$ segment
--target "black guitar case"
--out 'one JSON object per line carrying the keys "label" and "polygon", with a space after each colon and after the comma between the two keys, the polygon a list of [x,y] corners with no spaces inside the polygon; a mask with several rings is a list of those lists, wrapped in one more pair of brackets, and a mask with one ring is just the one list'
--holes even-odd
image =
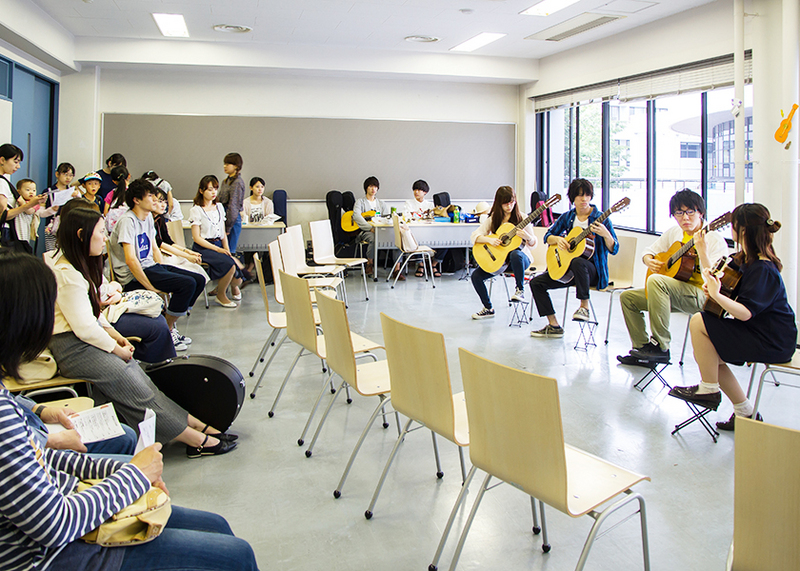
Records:
{"label": "black guitar case", "polygon": [[161,363],[148,366],[145,371],[157,387],[165,394],[198,419],[223,432],[229,428],[238,415],[243,404],[245,392],[245,381],[240,371],[231,363],[218,357],[206,355],[189,355],[175,358]]}

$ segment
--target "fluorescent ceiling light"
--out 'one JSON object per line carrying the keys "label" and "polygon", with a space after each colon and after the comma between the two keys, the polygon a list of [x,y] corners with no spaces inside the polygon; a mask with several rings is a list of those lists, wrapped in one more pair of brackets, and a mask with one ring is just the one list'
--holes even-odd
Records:
{"label": "fluorescent ceiling light", "polygon": [[547,16],[578,2],[578,0],[544,0],[522,12],[519,14],[538,16]]}
{"label": "fluorescent ceiling light", "polygon": [[471,52],[491,43],[507,35],[503,33],[494,33],[484,32],[450,49],[450,51],[456,51]]}
{"label": "fluorescent ceiling light", "polygon": [[153,13],[152,15],[163,36],[170,37],[189,37],[189,33],[184,18],[181,14],[171,14]]}

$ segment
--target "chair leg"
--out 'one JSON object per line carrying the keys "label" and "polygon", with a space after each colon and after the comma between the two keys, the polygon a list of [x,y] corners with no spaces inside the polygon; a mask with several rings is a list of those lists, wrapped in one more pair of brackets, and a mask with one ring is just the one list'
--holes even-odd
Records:
{"label": "chair leg", "polygon": [[464,450],[462,446],[458,446],[458,450],[461,470],[462,476],[462,485],[465,483],[466,479],[465,463],[464,454]]}
{"label": "chair leg", "polygon": [[274,349],[261,374],[256,385],[250,395],[251,399],[254,399],[259,388],[265,375],[282,344],[285,342],[288,337],[285,333]]}
{"label": "chair leg", "polygon": [[263,363],[265,355],[270,345],[274,340],[277,335],[277,329],[273,329],[265,343],[262,348],[249,373],[249,377],[253,377],[259,362]]}
{"label": "chair leg", "polygon": [[[331,383],[332,387],[332,380],[333,372],[331,371],[323,383],[322,387],[310,413],[304,428],[299,439],[297,441],[298,446],[303,446],[305,437],[321,400],[327,389],[328,384]],[[331,390],[335,395],[335,388]]]}
{"label": "chair leg", "polygon": [[608,343],[610,327],[610,323],[612,314],[613,306],[613,300],[615,291],[613,289],[610,293],[608,313],[606,333],[605,336],[605,344],[607,345]]}
{"label": "chair leg", "polygon": [[375,409],[363,430],[353,450],[343,473],[335,491],[333,492],[334,498],[338,498],[341,496],[341,492],[350,470],[368,432],[384,405],[388,404],[391,400],[391,396],[387,397],[384,395],[378,395],[381,401]]}
{"label": "chair leg", "polygon": [[565,298],[563,315],[562,319],[562,323],[561,324],[563,328],[566,324],[566,319],[568,304],[570,286],[569,286],[565,288],[564,287],[565,293]]}
{"label": "chair leg", "polygon": [[685,335],[680,358],[679,363],[680,366],[683,366],[685,353],[688,341],[690,337],[690,323],[691,317],[690,315],[686,328]]}
{"label": "chair leg", "polygon": [[452,509],[433,559],[432,563],[428,567],[428,571],[437,571],[438,567],[438,563],[458,512],[464,500],[471,481],[476,471],[475,466],[472,466],[468,474],[460,492]]}
{"label": "chair leg", "polygon": [[443,479],[444,473],[441,468],[439,452],[438,446],[436,438],[436,433],[432,431],[431,432],[435,460],[436,466],[436,473],[437,479]]}
{"label": "chair leg", "polygon": [[386,463],[373,495],[370,503],[364,515],[367,520],[371,519],[374,512],[374,508],[387,476],[391,465],[399,450],[400,445],[403,441],[406,434],[407,434],[414,419],[409,419],[403,428],[401,433],[397,439],[390,455]]}
{"label": "chair leg", "polygon": [[209,309],[209,301],[207,291],[204,287],[203,292],[205,305],[205,309]]}
{"label": "chair leg", "polygon": [[365,294],[365,300],[369,302],[369,294],[367,284],[367,279],[366,274],[365,263],[361,263],[361,273],[363,281],[364,288]]}
{"label": "chair leg", "polygon": [[294,359],[281,385],[270,410],[269,409],[268,415],[271,419],[274,416],[274,412],[280,398],[285,387],[292,372],[305,348],[301,347]]}
{"label": "chair leg", "polygon": [[342,381],[342,383],[337,391],[332,396],[320,420],[311,442],[308,448],[305,452],[305,456],[308,458],[312,457],[314,447],[322,428],[335,401],[342,391],[341,389],[347,384],[346,381]]}
{"label": "chair leg", "polygon": [[450,571],[455,571],[459,558],[475,516],[484,495],[487,490],[492,477],[491,474],[487,474],[477,495],[475,501],[464,526],[451,562]]}

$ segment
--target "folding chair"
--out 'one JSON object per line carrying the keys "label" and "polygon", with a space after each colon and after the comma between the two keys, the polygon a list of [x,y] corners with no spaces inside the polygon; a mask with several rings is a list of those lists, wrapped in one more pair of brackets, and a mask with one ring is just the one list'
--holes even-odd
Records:
{"label": "folding chair", "polygon": [[[791,362],[780,364],[764,364],[765,368],[760,376],[755,399],[753,402],[753,419],[757,415],[764,383],[767,373],[772,373],[774,379],[774,373],[777,372],[791,375],[800,376],[800,349],[793,356]],[[753,363],[747,393],[748,399],[752,392],[753,384],[756,372],[757,363]],[[788,386],[798,388],[794,385],[786,385]],[[776,386],[780,383],[775,381]]]}
{"label": "folding chair", "polygon": [[[400,250],[401,254],[395,263],[386,281],[390,280],[393,274],[395,275],[391,288],[393,289],[400,275],[406,268],[411,260],[416,257],[422,260],[425,273],[425,278],[427,282],[429,274],[433,289],[435,286],[435,280],[433,274],[432,258],[434,250],[429,247],[417,245],[414,239],[412,244],[404,244],[398,215],[395,212],[392,217],[395,241],[395,246]],[[407,236],[412,236],[409,229]]]}
{"label": "folding chair", "polygon": [[349,268],[360,266],[364,287],[366,300],[369,300],[367,285],[365,265],[368,259],[362,257],[354,258],[341,258],[336,256],[332,230],[328,221],[322,220],[309,222],[309,226],[312,240],[313,256],[315,263],[323,265],[328,264],[340,265]]}

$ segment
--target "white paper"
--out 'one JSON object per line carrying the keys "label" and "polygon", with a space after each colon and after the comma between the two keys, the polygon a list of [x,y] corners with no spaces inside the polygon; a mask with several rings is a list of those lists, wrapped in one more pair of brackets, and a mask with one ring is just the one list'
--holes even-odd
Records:
{"label": "white paper", "polygon": [[279,221],[281,217],[279,215],[275,214],[269,214],[263,218],[261,224],[268,225],[272,225]]}
{"label": "white paper", "polygon": [[148,408],[145,412],[145,416],[143,421],[139,423],[139,436],[134,454],[138,453],[145,448],[154,444],[155,442],[155,431],[156,415],[154,411]]}
{"label": "white paper", "polygon": [[[109,403],[71,415],[70,418],[83,443],[86,444],[108,439],[124,435],[124,431],[119,422],[112,403]],[[55,433],[66,430],[61,424],[47,424],[48,432]]]}
{"label": "white paper", "polygon": [[69,188],[64,190],[51,192],[50,196],[51,204],[54,206],[61,206],[65,204],[71,199],[73,194],[75,190],[74,188]]}

